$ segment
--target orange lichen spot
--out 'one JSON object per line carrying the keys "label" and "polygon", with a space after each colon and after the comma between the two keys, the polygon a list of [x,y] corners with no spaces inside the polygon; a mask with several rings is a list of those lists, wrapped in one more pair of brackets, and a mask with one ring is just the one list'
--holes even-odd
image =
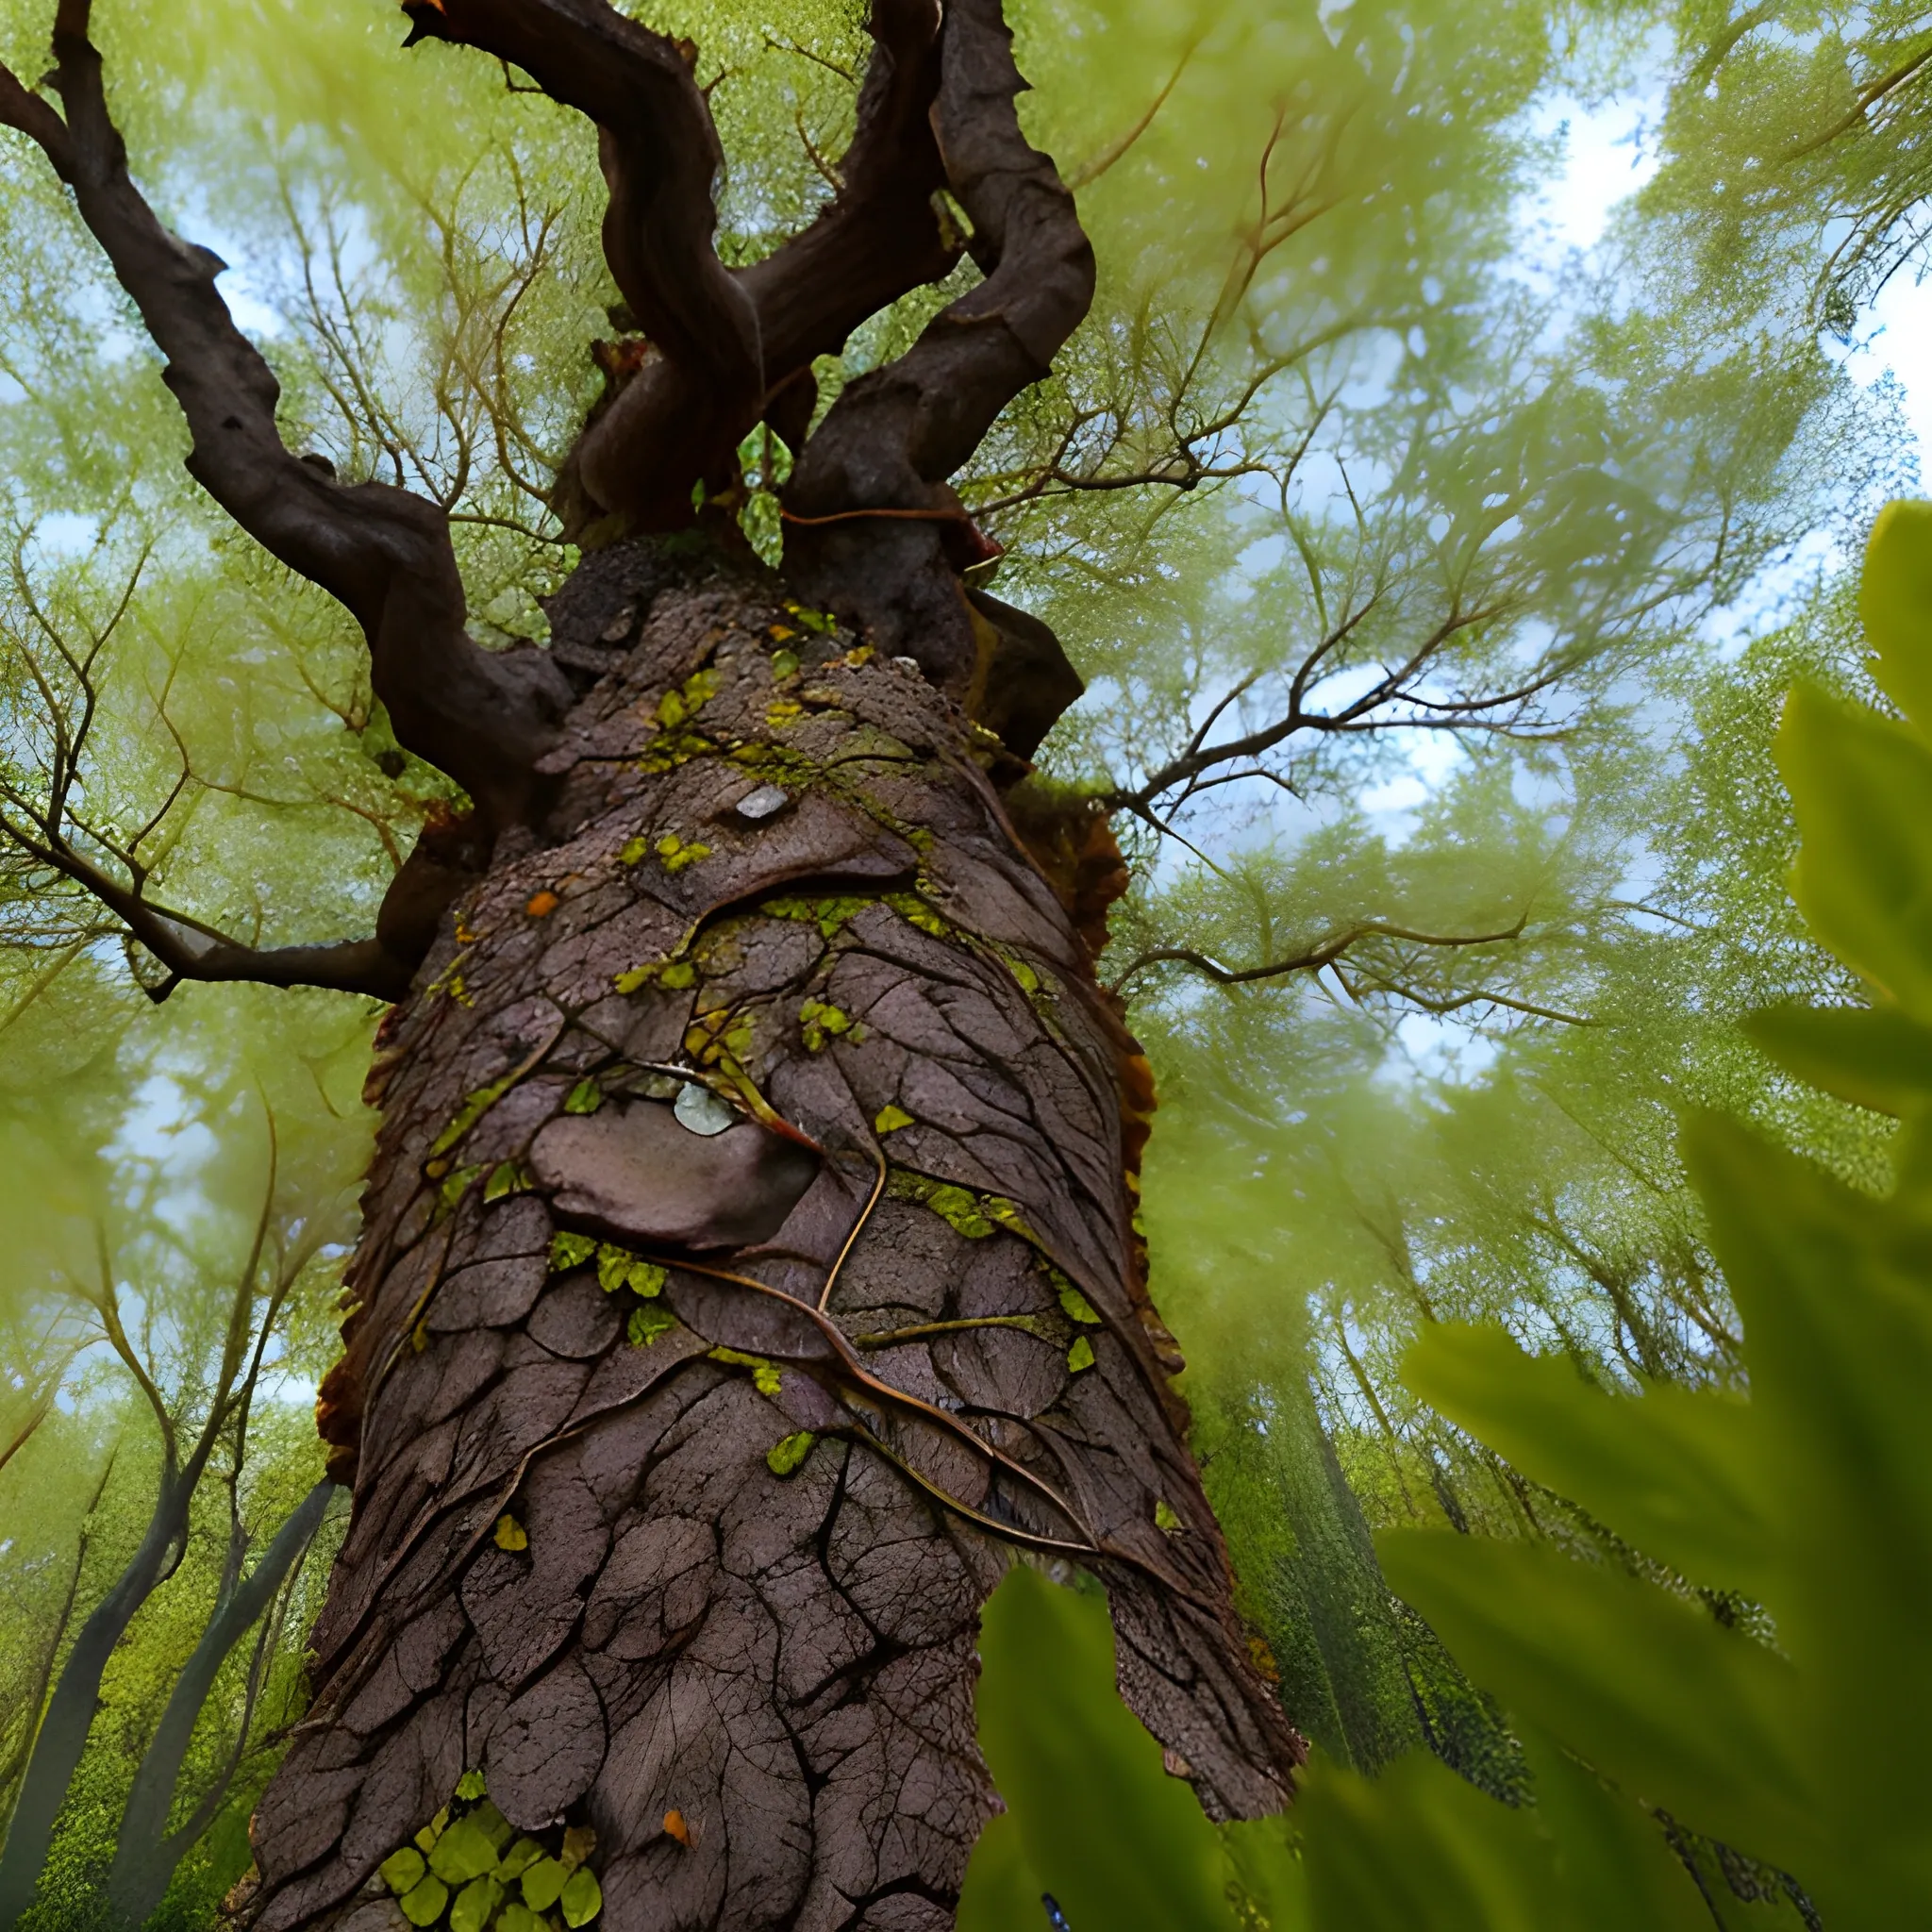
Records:
{"label": "orange lichen spot", "polygon": [[529,916],[540,919],[548,916],[560,903],[558,894],[545,888],[532,896],[526,903],[525,911]]}
{"label": "orange lichen spot", "polygon": [[689,1847],[691,1841],[691,1829],[681,1810],[674,1808],[664,1813],[663,1827],[666,1834],[675,1839],[681,1844]]}

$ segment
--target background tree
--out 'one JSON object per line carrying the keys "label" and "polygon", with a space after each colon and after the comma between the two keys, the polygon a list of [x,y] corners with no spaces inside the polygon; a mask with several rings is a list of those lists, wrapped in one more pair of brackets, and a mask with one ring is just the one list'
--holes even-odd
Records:
{"label": "background tree", "polygon": [[[178,1024],[135,1024],[95,1067],[75,1066],[71,1034],[22,1018],[7,1092],[8,1322],[19,1330],[61,1341],[44,1422],[2,1473],[12,1649],[0,1895],[21,1923],[146,1923],[185,1855],[218,1817],[236,1823],[266,1772],[263,1751],[289,1710],[304,1624],[301,1570],[331,1496],[300,1395],[314,1373],[347,1219],[343,1185],[367,1149],[358,1121],[304,1114],[344,1061],[263,1070],[250,1054],[286,1050],[287,1037],[213,1042]],[[58,1089],[37,1093],[35,1059],[66,1063]],[[353,1082],[361,1029],[353,1028],[347,1070]],[[42,1883],[48,1912],[28,1910]]]}

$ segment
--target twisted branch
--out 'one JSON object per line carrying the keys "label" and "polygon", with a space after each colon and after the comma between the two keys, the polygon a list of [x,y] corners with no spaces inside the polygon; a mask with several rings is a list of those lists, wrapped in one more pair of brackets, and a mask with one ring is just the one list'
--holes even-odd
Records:
{"label": "twisted branch", "polygon": [[974,229],[967,245],[986,279],[939,314],[905,357],[849,384],[806,447],[786,491],[786,574],[808,595],[865,625],[884,651],[913,656],[935,681],[971,698],[976,671],[984,684],[986,616],[976,617],[959,594],[958,570],[991,554],[968,523],[853,520],[856,510],[958,510],[958,500],[946,486],[1010,400],[1048,374],[1054,357],[1087,313],[1094,287],[1094,259],[1069,192],[1047,157],[1029,146],[1020,129],[1014,100],[1023,88],[998,0],[950,0],[940,45],[941,82],[931,116],[950,191]]}

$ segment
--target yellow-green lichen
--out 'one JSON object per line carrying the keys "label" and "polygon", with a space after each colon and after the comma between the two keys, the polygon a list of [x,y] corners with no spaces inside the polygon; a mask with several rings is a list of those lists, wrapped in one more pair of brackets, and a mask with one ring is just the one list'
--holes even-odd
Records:
{"label": "yellow-green lichen", "polygon": [[696,969],[691,961],[683,959],[667,959],[644,963],[615,975],[614,984],[619,993],[629,994],[654,984],[671,991],[687,990],[695,984]]}
{"label": "yellow-green lichen", "polygon": [[656,840],[654,849],[665,870],[674,875],[701,861],[709,855],[711,847],[699,841],[687,842],[675,832],[666,832]]}
{"label": "yellow-green lichen", "polygon": [[658,722],[663,729],[674,730],[683,725],[701,709],[717,691],[722,675],[716,669],[705,669],[693,674],[679,687],[668,692],[659,700],[656,713]]}
{"label": "yellow-green lichen", "polygon": [[852,895],[839,895],[813,899],[790,896],[778,896],[762,901],[760,909],[770,916],[816,924],[824,940],[833,940],[846,924],[868,907],[879,902],[870,897]]}

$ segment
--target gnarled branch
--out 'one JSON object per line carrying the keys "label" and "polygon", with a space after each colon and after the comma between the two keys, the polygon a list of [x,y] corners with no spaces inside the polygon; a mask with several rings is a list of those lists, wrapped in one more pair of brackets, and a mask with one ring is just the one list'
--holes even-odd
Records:
{"label": "gnarled branch", "polygon": [[[966,461],[1006,405],[1048,373],[1053,358],[1087,313],[1094,285],[1094,260],[1070,195],[1049,158],[1028,145],[1013,105],[1023,86],[998,0],[951,0],[941,39],[941,85],[931,114],[951,192],[974,227],[968,247],[987,278],[936,317],[905,357],[849,384],[804,451],[786,492],[786,573],[806,594],[865,625],[884,651],[913,656],[935,681],[967,698],[986,658],[972,614],[960,594],[958,568],[986,552],[945,481]],[[953,518],[882,520],[879,509],[956,512]]]}
{"label": "gnarled branch", "polygon": [[1521,938],[1527,925],[1527,910],[1507,928],[1492,932],[1460,935],[1429,933],[1374,920],[1357,923],[1288,958],[1247,968],[1228,968],[1196,947],[1159,947],[1141,953],[1110,984],[1116,994],[1138,974],[1158,963],[1179,963],[1223,986],[1241,985],[1304,973],[1314,974],[1337,962],[1361,941],[1377,938],[1436,949],[1460,949],[1509,941]]}
{"label": "gnarled branch", "polygon": [[326,463],[305,461],[284,448],[275,424],[280,386],[262,357],[236,326],[214,283],[225,265],[208,250],[182,241],[163,226],[129,176],[125,145],[107,109],[100,56],[87,39],[89,0],[60,0],[54,31],[51,82],[65,107],[65,120],[0,67],[0,121],[30,136],[74,192],[77,208],[166,360],[163,376],[187,419],[192,442],[186,467],[234,521],[285,564],[337,597],[358,621],[370,644],[374,688],[389,708],[399,741],[458,780],[494,825],[514,822],[529,805],[533,766],[548,746],[571,694],[566,679],[539,651],[487,653],[464,633],[464,593],[442,509],[401,489],[375,484],[340,485]]}

